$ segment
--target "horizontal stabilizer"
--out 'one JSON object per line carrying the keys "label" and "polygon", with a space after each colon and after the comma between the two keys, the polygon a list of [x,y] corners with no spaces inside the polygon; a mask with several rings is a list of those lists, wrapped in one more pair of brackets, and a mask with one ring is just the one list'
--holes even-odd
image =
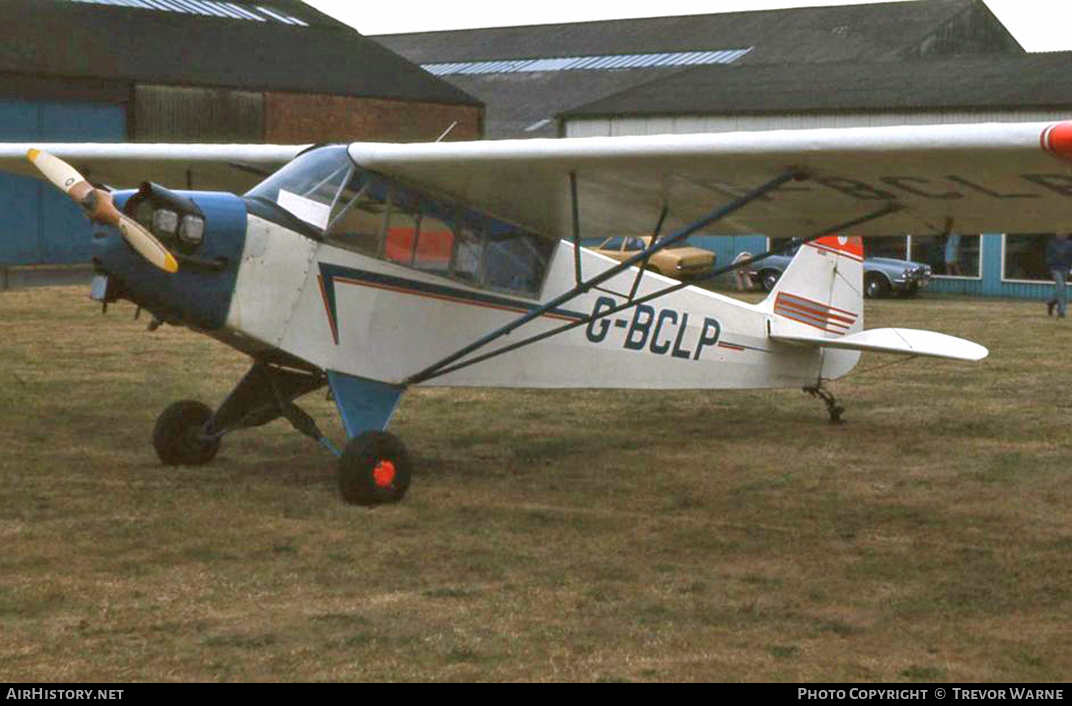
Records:
{"label": "horizontal stabilizer", "polygon": [[821,336],[805,334],[770,334],[770,340],[803,345],[853,350],[937,357],[971,361],[981,360],[988,355],[988,350],[982,346],[967,340],[931,331],[900,328],[879,328],[835,338],[826,338]]}

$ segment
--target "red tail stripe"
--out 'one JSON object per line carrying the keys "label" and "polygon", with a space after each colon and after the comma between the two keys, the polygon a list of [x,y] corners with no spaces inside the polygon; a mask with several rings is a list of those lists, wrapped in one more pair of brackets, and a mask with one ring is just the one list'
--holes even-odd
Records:
{"label": "red tail stripe", "polygon": [[850,324],[843,323],[829,320],[820,316],[788,307],[775,307],[775,313],[797,320],[806,320],[827,326],[832,326],[847,330],[850,328]]}
{"label": "red tail stripe", "polygon": [[779,292],[776,302],[783,300],[788,301],[795,301],[795,303],[803,303],[837,312],[855,318],[859,317],[856,313],[834,307],[787,292]]}
{"label": "red tail stripe", "polygon": [[826,319],[830,319],[845,322],[850,325],[855,322],[856,317],[850,318],[831,313],[829,310],[822,310],[806,305],[787,300],[776,303],[776,307],[784,307],[788,306],[793,307],[803,312],[814,314]]}

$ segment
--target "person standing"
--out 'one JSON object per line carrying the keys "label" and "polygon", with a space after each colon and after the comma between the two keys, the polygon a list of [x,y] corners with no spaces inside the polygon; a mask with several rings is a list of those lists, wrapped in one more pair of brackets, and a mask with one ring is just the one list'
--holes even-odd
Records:
{"label": "person standing", "polygon": [[1055,236],[1047,245],[1045,256],[1046,264],[1054,281],[1054,295],[1047,304],[1048,313],[1051,317],[1056,306],[1058,318],[1067,317],[1067,289],[1066,285],[1072,263],[1072,244],[1066,232]]}
{"label": "person standing", "polygon": [[946,270],[945,274],[951,276],[961,276],[962,273],[959,262],[960,258],[960,246],[961,234],[950,232],[947,236],[944,255]]}
{"label": "person standing", "polygon": [[[740,291],[751,291],[753,287],[749,273],[745,267],[741,266],[734,269],[733,273],[737,289]],[[747,251],[742,251],[736,255],[731,264],[734,265],[740,265],[751,260],[753,256],[751,252]]]}

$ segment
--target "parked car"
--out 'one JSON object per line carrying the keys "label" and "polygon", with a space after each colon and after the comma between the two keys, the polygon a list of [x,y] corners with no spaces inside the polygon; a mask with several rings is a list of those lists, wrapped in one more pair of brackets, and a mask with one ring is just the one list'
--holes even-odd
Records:
{"label": "parked car", "polygon": [[[688,245],[687,240],[673,245],[658,252],[651,256],[647,268],[662,275],[682,279],[698,276],[713,269],[716,259],[714,252]],[[618,236],[608,238],[593,249],[595,252],[619,261],[623,261],[637,254],[651,243],[651,236]]]}
{"label": "parked car", "polygon": [[[867,257],[864,261],[864,292],[866,297],[875,298],[886,297],[893,293],[911,296],[927,286],[932,274],[930,266],[922,263],[883,257]],[[800,246],[796,246],[786,253],[769,257],[757,263],[749,273],[751,279],[765,291],[771,291]]]}

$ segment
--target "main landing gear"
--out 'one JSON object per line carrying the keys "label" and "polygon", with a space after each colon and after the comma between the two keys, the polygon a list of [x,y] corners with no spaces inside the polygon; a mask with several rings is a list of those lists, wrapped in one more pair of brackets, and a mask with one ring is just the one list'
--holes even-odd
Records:
{"label": "main landing gear", "polygon": [[412,468],[407,451],[399,438],[385,431],[365,431],[349,441],[339,460],[338,475],[339,491],[347,503],[369,506],[400,501],[404,496],[410,484]]}
{"label": "main landing gear", "polygon": [[206,424],[212,417],[212,410],[206,405],[197,401],[185,400],[174,403],[166,408],[157,419],[153,433],[153,443],[158,456],[163,464],[171,466],[179,465],[198,466],[206,464],[216,456],[221,444],[220,438],[203,435]]}
{"label": "main landing gear", "polygon": [[343,498],[347,503],[370,506],[401,501],[410,485],[413,467],[404,445],[398,437],[385,431],[367,431],[351,438],[341,453],[320,430],[312,417],[294,403],[295,399],[323,387],[327,381],[321,373],[258,361],[215,412],[201,402],[186,400],[174,403],[165,409],[158,418],[153,433],[153,444],[160,461],[167,466],[185,465],[196,466],[207,464],[217,455],[223,436],[234,431],[263,425],[281,417],[287,419],[296,430],[321,444],[338,457],[338,485]]}

